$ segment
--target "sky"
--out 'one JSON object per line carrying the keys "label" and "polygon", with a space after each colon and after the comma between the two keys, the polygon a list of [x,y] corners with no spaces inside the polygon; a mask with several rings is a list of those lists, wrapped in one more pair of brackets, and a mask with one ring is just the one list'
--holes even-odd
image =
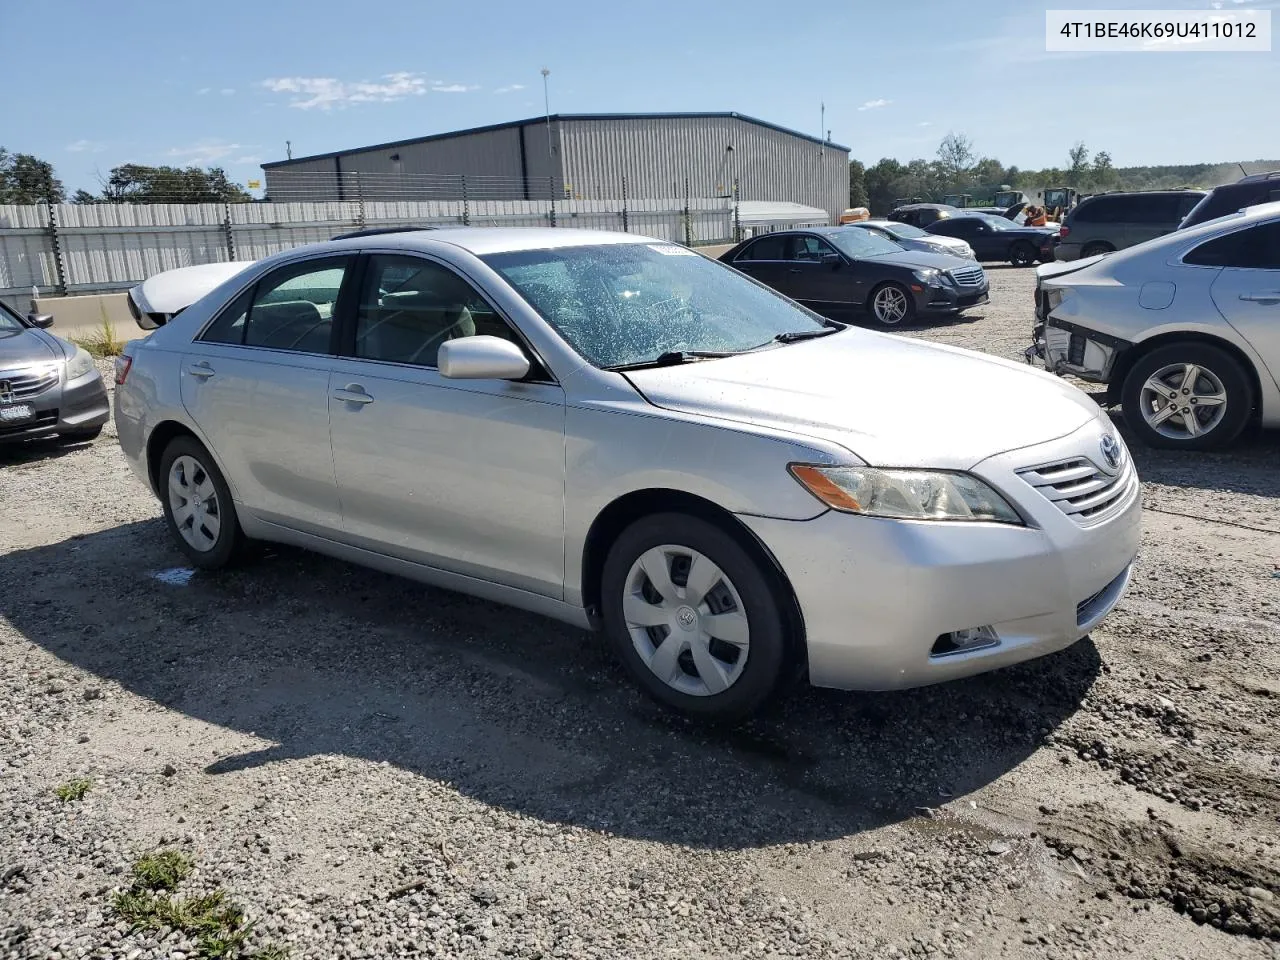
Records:
{"label": "sky", "polygon": [[470,3],[400,0],[282,0],[209,3],[0,0],[0,31],[10,55],[0,105],[0,146],[48,159],[68,189],[92,189],[120,163],[221,166],[240,184],[261,176],[259,163],[285,158],[287,139],[296,157],[544,114],[542,67],[547,68],[551,112],[736,111],[821,137],[823,113],[833,142],[850,146],[853,159],[933,157],[940,139],[951,130],[969,136],[978,154],[1027,168],[1063,165],[1073,142],[1109,152],[1116,166],[1280,158],[1280,132],[1265,104],[1280,90],[1280,53],[1045,53],[1045,9],[1280,9],[1280,0],[1124,0],[1120,2],[1008,0],[826,0],[806,5],[760,0],[647,0],[641,5],[589,0],[492,0]]}

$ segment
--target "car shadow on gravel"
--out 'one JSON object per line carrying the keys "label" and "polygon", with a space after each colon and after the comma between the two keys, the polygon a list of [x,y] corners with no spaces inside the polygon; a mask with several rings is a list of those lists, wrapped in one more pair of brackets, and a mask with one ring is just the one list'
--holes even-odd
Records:
{"label": "car shadow on gravel", "polygon": [[0,470],[32,466],[48,460],[55,459],[89,447],[95,442],[91,440],[74,441],[57,438],[48,438],[11,443],[0,443]]}
{"label": "car shadow on gravel", "polygon": [[[28,640],[89,674],[110,700],[122,690],[223,729],[218,757],[173,755],[176,763],[216,782],[273,762],[331,754],[392,763],[483,802],[555,823],[573,824],[629,837],[721,849],[834,838],[905,819],[982,787],[1019,765],[1074,711],[1104,666],[1090,639],[1053,656],[970,680],[887,695],[804,690],[735,731],[700,728],[667,715],[635,691],[597,638],[547,620],[292,549],[275,549],[236,572],[156,577],[182,563],[160,522],[148,520],[0,557],[0,611]],[[173,722],[156,715],[157,731]]]}

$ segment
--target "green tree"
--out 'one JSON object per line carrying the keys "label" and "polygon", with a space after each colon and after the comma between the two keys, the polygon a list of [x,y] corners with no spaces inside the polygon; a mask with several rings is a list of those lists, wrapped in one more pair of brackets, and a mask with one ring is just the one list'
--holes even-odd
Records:
{"label": "green tree", "polygon": [[1099,150],[1093,157],[1092,170],[1092,179],[1094,186],[1100,189],[1109,189],[1115,181],[1115,171],[1112,160],[1108,152]]}
{"label": "green tree", "polygon": [[26,153],[11,154],[0,146],[0,203],[13,204],[62,203],[65,198],[64,184],[54,175],[52,164]]}
{"label": "green tree", "polygon": [[866,167],[861,161],[853,160],[849,164],[849,207],[866,207],[869,203],[866,180]]}
{"label": "green tree", "polygon": [[1089,173],[1090,167],[1089,152],[1082,140],[1077,142],[1068,152],[1069,164],[1066,175],[1068,186],[1075,188],[1080,187]]}
{"label": "green tree", "polygon": [[884,215],[892,209],[894,199],[903,195],[897,191],[896,184],[905,175],[906,167],[894,158],[883,158],[873,166],[867,169],[864,177],[869,207],[873,214]]}
{"label": "green tree", "polygon": [[155,167],[137,164],[125,164],[112,169],[99,197],[95,198],[83,191],[76,194],[76,202],[182,203],[247,202],[253,198],[242,188],[229,180],[222,168],[214,167],[203,169],[194,166],[185,168],[166,166]]}

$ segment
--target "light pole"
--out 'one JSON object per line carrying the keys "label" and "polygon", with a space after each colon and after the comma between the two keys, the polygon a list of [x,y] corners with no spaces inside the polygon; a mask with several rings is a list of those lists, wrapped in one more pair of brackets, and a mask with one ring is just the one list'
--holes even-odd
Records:
{"label": "light pole", "polygon": [[544,111],[546,123],[546,127],[549,167],[549,174],[552,198],[554,198],[554,160],[552,142],[551,121],[549,107],[549,94],[548,79],[550,72],[549,68],[543,67],[540,72],[543,79],[544,91]]}

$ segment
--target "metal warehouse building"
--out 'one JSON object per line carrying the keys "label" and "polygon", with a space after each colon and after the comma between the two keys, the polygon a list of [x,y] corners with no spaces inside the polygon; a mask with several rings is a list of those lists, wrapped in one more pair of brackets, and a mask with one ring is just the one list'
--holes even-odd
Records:
{"label": "metal warehouse building", "polygon": [[825,209],[834,220],[847,204],[849,148],[733,112],[711,113],[553,115],[264,164],[267,194],[272,201],[509,199],[516,200],[715,197],[730,196],[736,181],[739,199],[751,201],[788,201]]}

